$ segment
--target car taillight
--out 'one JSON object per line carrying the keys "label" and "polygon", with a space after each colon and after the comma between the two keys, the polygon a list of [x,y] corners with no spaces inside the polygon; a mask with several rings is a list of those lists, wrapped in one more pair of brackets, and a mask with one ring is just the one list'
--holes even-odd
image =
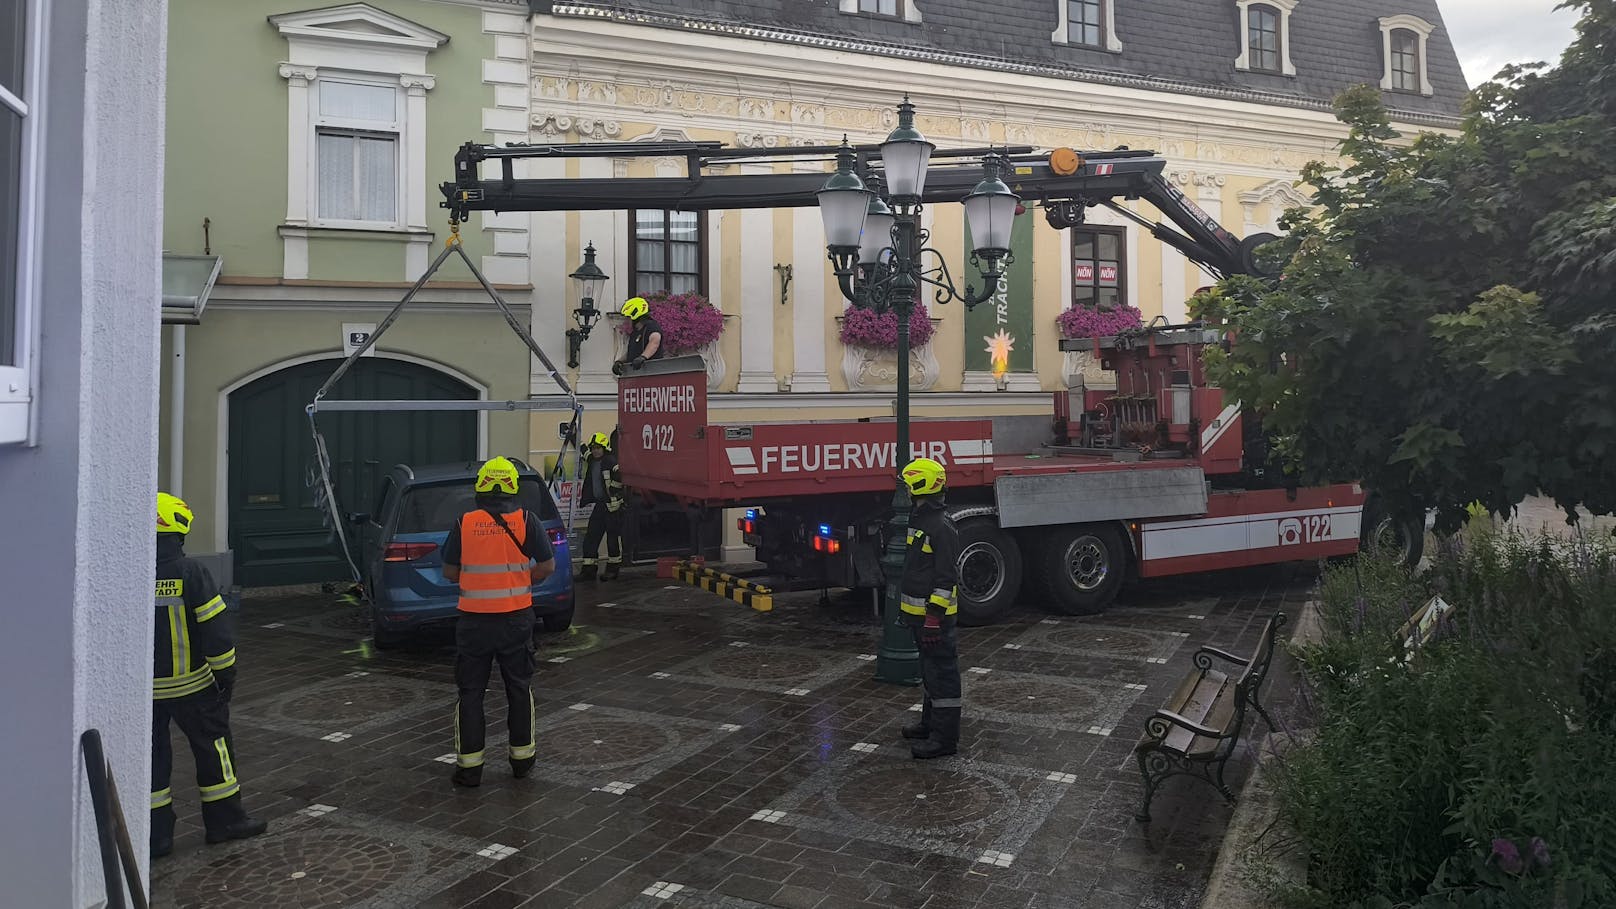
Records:
{"label": "car taillight", "polygon": [[391,542],[386,547],[384,553],[384,561],[391,562],[408,562],[417,560],[425,557],[437,550],[438,544],[429,542]]}
{"label": "car taillight", "polygon": [[554,528],[547,529],[547,531],[550,542],[555,547],[567,546],[567,537],[564,529]]}

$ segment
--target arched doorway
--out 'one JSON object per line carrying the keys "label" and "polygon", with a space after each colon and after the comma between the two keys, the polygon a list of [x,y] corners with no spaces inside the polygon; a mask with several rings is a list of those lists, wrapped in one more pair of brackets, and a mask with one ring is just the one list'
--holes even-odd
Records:
{"label": "arched doorway", "polygon": [[[234,553],[236,583],[245,586],[294,584],[346,578],[349,572],[338,550],[328,511],[318,506],[314,451],[305,408],[338,363],[333,358],[294,365],[254,380],[229,394],[228,459],[229,544]],[[368,511],[381,479],[395,463],[422,465],[474,460],[478,452],[478,421],[475,412],[418,412],[328,413],[319,417],[331,460],[334,484],[341,512]],[[477,390],[451,375],[418,363],[376,357],[359,359],[327,397],[333,400],[465,400],[478,398]]]}

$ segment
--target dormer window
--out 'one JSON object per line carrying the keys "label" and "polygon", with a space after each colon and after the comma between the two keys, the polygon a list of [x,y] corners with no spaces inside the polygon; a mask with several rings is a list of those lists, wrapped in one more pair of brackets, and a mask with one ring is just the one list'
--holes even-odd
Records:
{"label": "dormer window", "polygon": [[840,13],[897,19],[903,21],[917,24],[923,21],[915,0],[839,0],[838,6]]}
{"label": "dormer window", "polygon": [[1236,5],[1240,16],[1242,52],[1235,62],[1236,70],[1291,76],[1297,75],[1290,54],[1290,20],[1299,0],[1237,0]]}
{"label": "dormer window", "polygon": [[1435,92],[1429,80],[1427,50],[1429,37],[1434,31],[1434,25],[1418,17],[1410,15],[1400,15],[1379,19],[1383,37],[1383,75],[1381,87],[1388,91],[1430,96]]}
{"label": "dormer window", "polygon": [[1123,47],[1115,31],[1114,0],[1056,0],[1058,12],[1058,25],[1051,37],[1052,43],[1120,53]]}

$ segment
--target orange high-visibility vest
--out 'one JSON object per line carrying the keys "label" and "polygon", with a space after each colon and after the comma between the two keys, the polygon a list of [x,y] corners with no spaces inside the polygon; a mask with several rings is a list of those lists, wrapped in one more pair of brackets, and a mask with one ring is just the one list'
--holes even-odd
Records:
{"label": "orange high-visibility vest", "polygon": [[531,607],[531,561],[521,550],[518,543],[525,544],[527,524],[523,511],[501,515],[512,532],[508,535],[487,511],[477,510],[466,513],[460,523],[462,561],[458,610],[473,613],[499,613],[514,612]]}

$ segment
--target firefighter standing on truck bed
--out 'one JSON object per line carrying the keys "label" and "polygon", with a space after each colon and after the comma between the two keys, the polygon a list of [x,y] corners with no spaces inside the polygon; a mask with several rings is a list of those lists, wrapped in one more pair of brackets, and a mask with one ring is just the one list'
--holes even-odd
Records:
{"label": "firefighter standing on truck bed", "polygon": [[619,312],[631,321],[631,331],[625,356],[622,360],[615,361],[612,368],[614,375],[623,375],[631,369],[639,369],[645,362],[661,358],[663,354],[663,336],[661,326],[649,313],[649,303],[642,297],[634,297],[624,302]]}
{"label": "firefighter standing on truck bed", "polygon": [[[575,580],[613,580],[618,576],[622,561],[622,534],[625,521],[626,491],[622,479],[618,460],[612,449],[610,437],[597,431],[591,438],[581,502],[585,506],[592,506],[582,547],[582,558]],[[606,568],[597,575],[599,550],[604,537],[607,551]]]}
{"label": "firefighter standing on truck bed", "polygon": [[956,754],[960,729],[962,694],[957,651],[957,563],[959,548],[957,528],[944,512],[945,468],[934,459],[922,458],[910,462],[900,474],[914,501],[910,518],[904,569],[900,586],[900,609],[914,636],[919,653],[924,694],[920,721],[901,730],[905,739],[914,740],[910,753],[919,760]]}
{"label": "firefighter standing on truck bed", "polygon": [[527,777],[536,761],[535,714],[531,686],[535,665],[531,587],[553,574],[554,556],[540,519],[520,504],[518,470],[508,458],[494,457],[481,466],[475,484],[477,508],[463,515],[449,534],[442,551],[444,578],[460,585],[456,633],[455,679],[459,695],[455,723],[456,768],[451,776],[456,785],[475,788],[481,784],[485,744],[484,698],[494,662],[498,661],[507,696],[509,759],[515,778]]}
{"label": "firefighter standing on truck bed", "polygon": [[156,614],[153,697],[151,812],[149,846],[153,858],[171,853],[176,819],[171,793],[172,749],[169,730],[170,720],[185,734],[193,754],[206,842],[213,844],[255,836],[266,831],[267,822],[249,817],[244,810],[234,763],[235,754],[229,724],[229,700],[234,685],[236,653],[225,604],[207,568],[186,556],[182,548],[195,516],[180,498],[161,492],[157,494]]}

